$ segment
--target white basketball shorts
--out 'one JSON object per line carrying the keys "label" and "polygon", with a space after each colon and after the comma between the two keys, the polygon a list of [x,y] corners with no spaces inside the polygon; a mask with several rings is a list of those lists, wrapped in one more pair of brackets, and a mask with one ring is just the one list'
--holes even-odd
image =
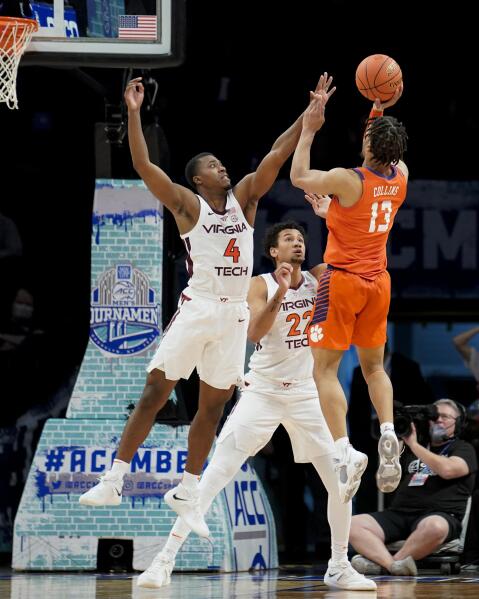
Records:
{"label": "white basketball shorts", "polygon": [[178,309],[164,332],[158,348],[147,368],[148,373],[155,369],[162,370],[168,380],[188,379],[196,366],[200,380],[213,387],[220,389],[227,389],[232,385],[242,384],[243,380],[249,313],[246,301],[233,302],[208,299],[190,294],[186,295],[182,292],[178,305]]}
{"label": "white basketball shorts", "polygon": [[311,379],[304,383],[296,383],[286,388],[280,383],[273,383],[260,379],[250,372],[246,375],[247,386],[242,390],[241,395],[223,427],[217,441],[218,445],[233,433],[236,448],[251,456],[256,454],[270,439],[277,427],[282,424],[288,433],[292,445],[295,462],[308,463],[314,458],[335,453],[334,442],[321,410],[316,386]]}

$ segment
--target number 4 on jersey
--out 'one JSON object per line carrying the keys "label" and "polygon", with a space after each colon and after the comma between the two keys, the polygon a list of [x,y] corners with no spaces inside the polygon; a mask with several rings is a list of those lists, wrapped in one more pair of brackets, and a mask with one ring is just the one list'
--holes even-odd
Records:
{"label": "number 4 on jersey", "polygon": [[237,240],[236,238],[231,238],[225,250],[224,255],[225,257],[229,257],[233,258],[233,263],[238,263],[240,255],[240,251],[239,246],[236,246],[235,244]]}

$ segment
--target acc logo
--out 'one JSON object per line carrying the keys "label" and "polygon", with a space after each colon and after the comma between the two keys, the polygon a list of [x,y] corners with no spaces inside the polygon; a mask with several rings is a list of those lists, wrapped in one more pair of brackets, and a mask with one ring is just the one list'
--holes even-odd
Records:
{"label": "acc logo", "polygon": [[98,287],[93,290],[91,301],[90,339],[104,354],[114,357],[128,355],[136,355],[146,350],[153,344],[160,333],[159,322],[160,313],[159,304],[155,302],[155,290],[150,287],[149,278],[141,271],[128,263],[122,263],[104,272],[98,279]]}
{"label": "acc logo", "polygon": [[309,329],[309,335],[310,339],[314,342],[317,342],[321,340],[324,336],[323,332],[322,331],[322,327],[316,324],[316,325],[311,326]]}

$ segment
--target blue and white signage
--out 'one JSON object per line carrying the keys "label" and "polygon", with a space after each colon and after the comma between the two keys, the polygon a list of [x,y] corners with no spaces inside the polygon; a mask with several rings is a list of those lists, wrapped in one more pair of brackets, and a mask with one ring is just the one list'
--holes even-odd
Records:
{"label": "blue and white signage", "polygon": [[91,302],[90,339],[105,354],[114,357],[138,354],[148,349],[157,339],[160,333],[160,307],[155,296],[155,290],[151,287],[147,275],[140,270],[127,263],[123,263],[105,271],[99,278],[97,287],[93,289]]}

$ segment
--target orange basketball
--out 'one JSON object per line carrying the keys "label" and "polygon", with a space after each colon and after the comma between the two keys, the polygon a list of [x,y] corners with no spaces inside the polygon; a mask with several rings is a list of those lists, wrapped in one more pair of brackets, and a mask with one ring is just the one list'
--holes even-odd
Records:
{"label": "orange basketball", "polygon": [[401,69],[396,61],[388,56],[380,54],[375,54],[367,57],[361,62],[357,68],[355,78],[357,87],[361,94],[373,102],[377,97],[383,102],[390,100],[393,96],[396,89],[402,82],[402,74]]}

